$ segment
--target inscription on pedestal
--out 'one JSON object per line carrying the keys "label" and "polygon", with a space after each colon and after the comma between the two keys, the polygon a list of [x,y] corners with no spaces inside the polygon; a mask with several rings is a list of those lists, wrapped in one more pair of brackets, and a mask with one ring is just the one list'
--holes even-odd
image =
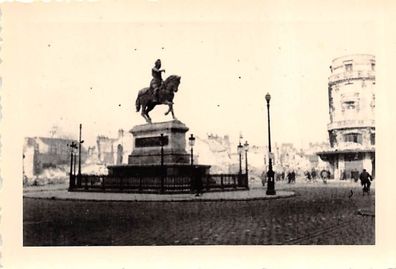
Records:
{"label": "inscription on pedestal", "polygon": [[135,141],[135,147],[139,147],[137,148],[144,147],[160,147],[161,145],[161,138],[162,140],[162,145],[164,146],[168,145],[169,141],[168,136],[162,136],[164,137],[158,136],[154,136],[156,137],[150,137],[136,138]]}

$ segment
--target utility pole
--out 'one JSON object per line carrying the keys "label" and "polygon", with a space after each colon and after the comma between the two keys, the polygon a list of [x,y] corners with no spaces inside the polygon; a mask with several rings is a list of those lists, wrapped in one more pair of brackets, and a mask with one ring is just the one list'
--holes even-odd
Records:
{"label": "utility pole", "polygon": [[85,141],[81,140],[82,134],[82,125],[80,122],[79,129],[79,154],[78,169],[78,173],[77,178],[78,186],[81,186],[81,181],[82,177],[81,174],[81,149],[82,143]]}

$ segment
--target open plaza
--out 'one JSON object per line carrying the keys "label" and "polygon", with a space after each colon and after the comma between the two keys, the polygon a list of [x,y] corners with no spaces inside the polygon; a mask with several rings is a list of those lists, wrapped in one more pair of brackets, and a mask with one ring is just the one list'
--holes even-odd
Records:
{"label": "open plaza", "polygon": [[252,184],[251,188],[245,191],[204,193],[198,197],[192,194],[163,194],[89,193],[68,193],[66,185],[26,188],[24,193],[23,242],[25,246],[123,246],[140,245],[144,246],[159,245],[370,245],[375,244],[375,190],[374,183],[370,195],[363,195],[360,183],[348,182],[308,183],[301,179],[294,184],[282,182],[276,184],[277,195],[266,195],[265,188],[258,184]]}
{"label": "open plaza", "polygon": [[[311,171],[285,166],[282,173],[274,168],[276,158],[271,149],[270,108],[271,94],[266,94],[268,139],[268,162],[263,155],[265,166],[255,170],[248,163],[249,144],[240,137],[237,149],[239,168],[232,170],[230,165],[224,164],[220,173],[211,170],[211,164],[201,164],[194,153],[196,138],[192,133],[187,137],[188,126],[176,119],[173,112],[173,98],[178,89],[181,77],[172,75],[166,79],[156,95],[152,88],[141,89],[136,100],[136,110],[140,111],[147,123],[134,126],[130,132],[133,136],[133,151],[123,163],[122,145],[117,146],[117,164],[107,165],[108,173],[88,174],[82,173],[82,125],[80,124],[79,140],[70,143],[70,170],[68,184],[59,185],[25,186],[23,205],[23,246],[128,246],[175,245],[375,245],[375,191],[373,178],[375,173],[375,130],[373,117],[374,111],[375,58],[370,55],[353,55],[334,61],[331,70],[332,76],[329,82],[329,111],[331,123],[328,127],[330,146],[327,151],[315,152],[324,162],[328,162],[327,168],[317,172],[318,164],[312,165]],[[167,104],[173,117],[172,121],[152,123],[149,113],[157,104]],[[160,59],[153,70],[160,73]],[[295,159],[296,154],[290,151],[290,155]],[[361,71],[352,73],[353,67]],[[360,95],[360,90],[370,88]],[[257,170],[264,172],[257,176]],[[116,152],[111,146],[112,155]]]}

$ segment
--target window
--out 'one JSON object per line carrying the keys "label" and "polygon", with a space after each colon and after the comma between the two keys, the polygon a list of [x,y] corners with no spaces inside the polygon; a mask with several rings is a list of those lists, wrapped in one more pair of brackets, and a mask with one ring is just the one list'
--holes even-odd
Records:
{"label": "window", "polygon": [[375,133],[371,133],[373,134],[370,134],[370,139],[371,145],[375,145]]}
{"label": "window", "polygon": [[375,63],[371,63],[371,67],[372,71],[375,71]]}
{"label": "window", "polygon": [[352,64],[345,64],[345,69],[347,72],[351,72],[353,69],[352,68]]}
{"label": "window", "polygon": [[330,136],[330,146],[333,147],[334,147],[334,146],[337,142],[337,138],[335,134],[334,133],[330,133],[329,138]]}
{"label": "window", "polygon": [[57,149],[57,145],[52,144],[51,146],[50,144],[50,150],[48,151],[52,154],[57,154],[58,153]]}
{"label": "window", "polygon": [[345,134],[344,137],[344,141],[347,142],[357,143],[361,144],[362,142],[362,135],[357,133],[352,133],[348,134]]}
{"label": "window", "polygon": [[352,110],[356,108],[356,106],[355,101],[347,101],[343,102],[343,109],[346,110]]}

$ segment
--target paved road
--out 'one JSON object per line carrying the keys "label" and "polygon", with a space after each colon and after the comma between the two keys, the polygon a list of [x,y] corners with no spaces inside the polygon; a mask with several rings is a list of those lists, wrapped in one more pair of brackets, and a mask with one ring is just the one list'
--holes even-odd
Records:
{"label": "paved road", "polygon": [[[49,200],[24,198],[24,226],[23,237],[25,246],[62,245],[230,245],[271,245],[280,244],[303,245],[375,244],[374,190],[371,196],[362,196],[360,186],[356,185],[344,185],[346,186],[297,184],[298,185],[278,185],[278,189],[294,190],[297,196],[289,198],[270,200],[232,201],[159,202],[114,202]],[[351,189],[355,193],[349,198]]]}

